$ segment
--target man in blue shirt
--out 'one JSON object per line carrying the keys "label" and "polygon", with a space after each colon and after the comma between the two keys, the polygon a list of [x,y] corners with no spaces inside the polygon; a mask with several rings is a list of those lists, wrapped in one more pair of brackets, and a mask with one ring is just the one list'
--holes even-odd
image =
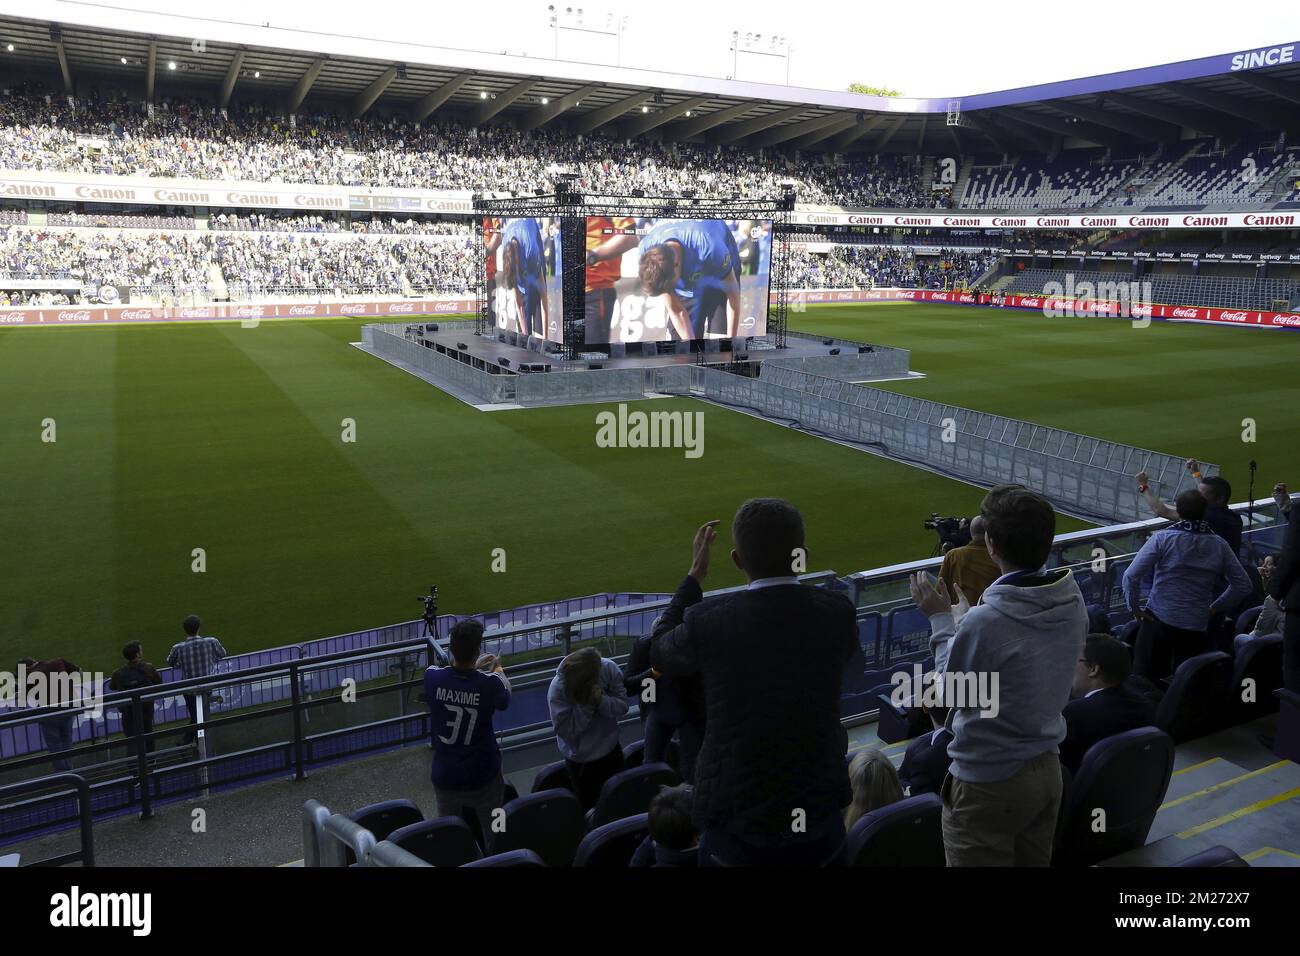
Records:
{"label": "man in blue shirt", "polygon": [[526,335],[545,335],[549,322],[549,304],[546,293],[545,243],[538,220],[534,218],[507,219],[501,231],[502,266],[499,275],[515,302],[520,332]]}
{"label": "man in blue shirt", "polygon": [[646,297],[660,299],[669,316],[671,327],[677,339],[701,339],[706,335],[708,319],[725,304],[728,338],[738,335],[741,309],[739,253],[734,235],[723,220],[668,220],[655,225],[640,243],[639,277]]}
{"label": "man in blue shirt", "polygon": [[[1205,520],[1208,503],[1201,491],[1190,489],[1181,493],[1175,502],[1179,521],[1149,537],[1125,573],[1122,584],[1127,605],[1141,621],[1135,648],[1133,673],[1152,680],[1166,678],[1185,660],[1207,650],[1207,628],[1214,612],[1230,610],[1252,593],[1253,587],[1231,546]],[[1142,593],[1149,593],[1146,608],[1139,607]],[[1220,585],[1226,578],[1228,587],[1220,592]]]}
{"label": "man in blue shirt", "polygon": [[466,808],[476,813],[483,835],[490,832],[492,812],[501,806],[504,789],[500,751],[493,728],[493,714],[510,706],[511,688],[496,655],[480,655],[483,625],[477,620],[464,620],[452,628],[449,644],[453,662],[450,667],[429,667],[424,674],[424,692],[430,711],[434,752],[431,775],[439,816],[460,816]]}

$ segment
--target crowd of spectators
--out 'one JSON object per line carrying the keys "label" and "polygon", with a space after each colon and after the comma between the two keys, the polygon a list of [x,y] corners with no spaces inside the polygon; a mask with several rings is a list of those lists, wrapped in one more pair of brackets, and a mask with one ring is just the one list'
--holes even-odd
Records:
{"label": "crowd of spectators", "polygon": [[990,251],[968,252],[940,249],[937,255],[918,255],[902,248],[836,245],[825,253],[811,252],[802,244],[790,243],[788,280],[790,288],[862,288],[887,287],[937,289],[968,286],[982,275],[997,257]]}
{"label": "crowd of spectators", "polygon": [[[1300,617],[1289,610],[1300,598],[1300,515],[1285,485],[1274,486],[1274,499],[1288,529],[1278,554],[1267,559],[1253,584],[1244,572],[1240,520],[1227,506],[1232,488],[1188,464],[1198,483],[1171,506],[1148,494],[1153,509],[1174,522],[1149,537],[1123,579],[1132,621],[1116,635],[1108,607],[1089,606],[1072,568],[1048,568],[1057,520],[1049,501],[1017,484],[993,488],[970,523],[971,544],[949,550],[937,580],[919,571],[909,581],[912,602],[928,620],[934,669],[907,699],[924,720],[898,767],[876,746],[851,752],[839,708],[844,679],[865,665],[853,604],[842,591],[802,584],[790,561],[808,545],[799,509],[780,498],[751,499],[740,506],[730,526],[731,558],[747,578],[748,586],[705,596],[720,521],[706,521],[691,541],[687,575],[623,667],[592,645],[575,649],[561,661],[547,691],[547,708],[563,763],[550,785],[566,787],[586,812],[600,807],[624,761],[621,725],[636,701],[645,734],[644,764],[661,767],[676,736],[680,782],[649,797],[648,835],[630,859],[630,866],[811,865],[844,862],[845,836],[869,816],[911,796],[937,794],[944,855],[949,866],[1047,866],[1053,859],[1065,785],[1101,740],[1156,723],[1161,688],[1178,662],[1214,643],[1214,619],[1268,595],[1254,630],[1228,642],[1236,653],[1256,641],[1282,642],[1283,686],[1300,693]],[[483,835],[491,831],[507,791],[493,717],[511,706],[513,689],[498,656],[483,653],[483,623],[467,618],[450,631],[448,666],[429,666],[423,679],[433,745],[431,777],[439,814],[476,820]],[[226,652],[192,614],[166,660],[186,678],[212,676]],[[119,691],[158,685],[163,679],[132,641],[109,688]],[[73,713],[41,718],[43,740],[57,769],[71,768]],[[22,659],[36,673],[76,672],[70,661]],[[187,692],[190,721],[201,718],[201,693]],[[980,677],[997,677],[987,694]]]}
{"label": "crowd of spectators", "polygon": [[0,280],[57,280],[69,283],[68,290],[8,292],[9,304],[58,305],[75,295],[97,299],[101,288],[127,286],[143,295],[215,295],[214,267],[219,269],[230,298],[238,300],[274,294],[369,294],[402,295],[410,292],[464,294],[473,287],[480,262],[468,230],[462,238],[351,235],[335,239],[278,233],[232,233],[76,232],[67,230],[0,227]]}
{"label": "crowd of spectators", "polygon": [[181,215],[145,215],[110,213],[81,213],[69,210],[69,212],[48,212],[46,221],[48,225],[55,226],[102,228],[120,228],[166,230],[187,230],[196,228],[193,216]]}
{"label": "crowd of spectators", "polygon": [[208,239],[193,233],[149,233],[89,232],[0,227],[0,279],[23,280],[59,280],[76,283],[80,287],[127,286],[157,289],[182,288],[206,291],[209,283],[210,244]]}
{"label": "crowd of spectators", "polygon": [[792,181],[802,203],[911,207],[937,204],[928,187],[921,183],[919,160],[892,158],[839,164],[761,154],[740,148],[641,142],[633,150],[603,136],[576,137],[547,129],[524,132],[504,126],[467,127],[440,119],[420,124],[374,111],[357,120],[328,114],[301,114],[291,119],[255,105],[223,110],[198,100],[164,100],[149,111],[142,102],[122,97],[87,97],[72,105],[60,97],[12,88],[0,101],[0,168],[181,178],[460,190],[532,190],[549,186],[556,164],[577,172],[580,188],[594,192],[668,194],[691,191],[700,196],[776,196]]}

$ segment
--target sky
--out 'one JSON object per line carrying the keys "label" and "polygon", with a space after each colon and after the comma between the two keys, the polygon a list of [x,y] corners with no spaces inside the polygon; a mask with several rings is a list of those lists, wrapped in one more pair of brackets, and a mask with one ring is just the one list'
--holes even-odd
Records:
{"label": "sky", "polygon": [[[361,3],[293,0],[84,0],[55,6],[96,5],[154,11],[385,40],[405,40],[473,50],[626,66],[754,82],[787,83],[812,89],[843,90],[853,81],[896,89],[908,97],[956,97],[1154,65],[1300,40],[1300,4],[1292,0],[1262,0],[1238,7],[1202,0],[1139,2],[1132,0],[1092,0],[1084,5],[1020,0],[981,3],[929,0],[925,3],[804,0],[751,0],[731,6],[696,0],[565,2],[554,5],[583,11],[586,25],[627,18],[622,37],[550,28],[548,9],[553,0],[365,0]],[[732,31],[789,38],[790,58],[731,51]],[[25,3],[0,0],[0,6],[21,15]]]}

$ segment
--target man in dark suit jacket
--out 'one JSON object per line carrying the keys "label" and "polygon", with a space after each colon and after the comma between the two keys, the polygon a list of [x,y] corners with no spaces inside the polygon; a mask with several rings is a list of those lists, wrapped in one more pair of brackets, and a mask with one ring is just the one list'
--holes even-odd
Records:
{"label": "man in dark suit jacket", "polygon": [[931,732],[918,737],[909,744],[899,771],[900,780],[911,797],[926,793],[939,793],[951,762],[947,752],[948,744],[953,740],[953,734],[945,728],[948,711],[948,707],[925,705],[924,708],[934,728]]}
{"label": "man in dark suit jacket", "polygon": [[816,865],[832,857],[845,837],[842,811],[851,797],[844,765],[844,739],[839,716],[839,701],[845,666],[857,648],[855,608],[844,594],[798,584],[792,568],[804,558],[804,528],[800,512],[788,502],[771,498],[745,501],[734,517],[732,559],[750,581],[745,589],[703,600],[702,587],[719,521],[708,521],[695,535],[691,568],[652,634],[651,662],[656,670],[672,678],[698,674],[704,685],[707,720],[704,741],[697,761],[693,818],[701,834],[701,865]]}
{"label": "man in dark suit jacket", "polygon": [[1130,651],[1123,642],[1109,635],[1093,633],[1087,637],[1082,658],[1077,664],[1072,687],[1072,697],[1063,710],[1067,728],[1066,738],[1059,746],[1061,763],[1076,774],[1087,751],[1100,740],[1123,732],[1155,724],[1155,707],[1148,698],[1124,685],[1132,670]]}
{"label": "man in dark suit jacket", "polygon": [[1268,583],[1269,593],[1285,609],[1285,621],[1283,635],[1283,682],[1286,689],[1300,694],[1300,507],[1292,507],[1282,549]]}

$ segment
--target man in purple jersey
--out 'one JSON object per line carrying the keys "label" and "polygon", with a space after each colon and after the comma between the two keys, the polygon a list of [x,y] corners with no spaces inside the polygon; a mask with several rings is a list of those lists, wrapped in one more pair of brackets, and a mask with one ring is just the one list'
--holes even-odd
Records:
{"label": "man in purple jersey", "polygon": [[429,667],[424,674],[425,697],[430,709],[434,752],[431,775],[439,816],[461,816],[465,808],[474,811],[484,835],[490,833],[492,812],[501,806],[504,789],[500,751],[493,729],[494,712],[508,707],[512,690],[496,655],[480,655],[484,625],[475,620],[465,620],[451,629],[449,645],[453,662],[450,667]]}

